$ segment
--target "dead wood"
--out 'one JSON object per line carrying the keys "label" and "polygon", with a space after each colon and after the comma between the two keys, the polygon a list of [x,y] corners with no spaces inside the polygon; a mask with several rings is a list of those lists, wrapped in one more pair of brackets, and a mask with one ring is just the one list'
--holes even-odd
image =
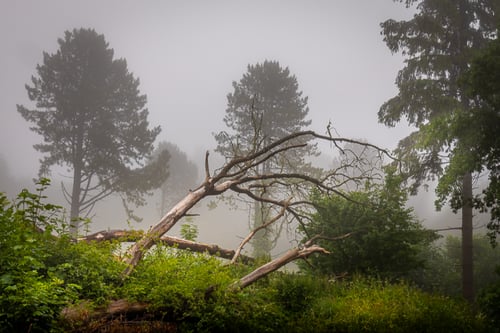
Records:
{"label": "dead wood", "polygon": [[323,248],[319,246],[315,245],[309,245],[311,246],[300,248],[295,248],[288,251],[283,255],[261,266],[247,275],[242,278],[232,286],[235,289],[241,289],[246,287],[250,285],[259,279],[277,270],[287,264],[295,260],[305,258],[314,253],[321,253],[328,254],[329,252]]}
{"label": "dead wood", "polygon": [[[205,253],[225,259],[232,260],[235,256],[236,252],[233,250],[220,247],[215,244],[209,244],[187,240],[181,238],[165,235],[159,238],[158,242],[163,244],[183,250],[188,250],[196,252]],[[94,233],[90,235],[78,238],[78,241],[105,241],[118,240],[126,242],[133,242],[137,241],[143,236],[143,231],[116,230],[109,230],[107,231],[102,231]],[[251,257],[243,255],[239,255],[240,263],[249,264],[255,260]]]}

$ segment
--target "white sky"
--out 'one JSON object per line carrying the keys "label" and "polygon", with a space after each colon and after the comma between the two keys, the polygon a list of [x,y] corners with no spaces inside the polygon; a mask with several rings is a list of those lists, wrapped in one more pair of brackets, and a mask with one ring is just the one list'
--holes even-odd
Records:
{"label": "white sky", "polygon": [[162,131],[158,140],[167,140],[176,144],[198,163],[202,160],[204,151],[216,147],[212,134],[224,129],[223,118],[226,106],[226,96],[232,89],[232,81],[239,81],[247,65],[266,60],[277,60],[297,76],[300,90],[308,97],[313,129],[323,134],[330,119],[341,136],[366,139],[383,147],[394,148],[398,140],[409,132],[404,125],[390,130],[377,122],[377,111],[383,102],[397,93],[394,82],[397,72],[402,66],[402,58],[391,54],[382,41],[379,24],[388,18],[403,19],[411,14],[404,6],[391,0],[269,1],[158,1],[88,0],[84,1],[62,0],[0,0],[0,120],[0,156],[9,162],[9,169],[17,175],[37,176],[39,154],[31,146],[42,139],[28,130],[29,124],[16,112],[16,103],[30,106],[24,86],[35,73],[36,65],[42,62],[42,51],[55,52],[64,31],[82,27],[94,29],[105,36],[116,56],[127,59],[129,68],[141,81],[141,93],[147,94],[151,126],[161,125]]}

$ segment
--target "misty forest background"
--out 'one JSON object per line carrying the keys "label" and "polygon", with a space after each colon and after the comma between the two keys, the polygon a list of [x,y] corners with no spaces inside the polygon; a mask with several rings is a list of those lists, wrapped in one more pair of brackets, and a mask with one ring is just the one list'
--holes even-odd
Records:
{"label": "misty forest background", "polygon": [[[499,1],[388,1],[375,16],[358,23],[377,37],[356,39],[357,28],[343,21],[336,28],[352,29],[353,35],[324,47],[323,34],[303,39],[274,36],[285,48],[266,47],[281,19],[289,26],[287,17],[300,15],[301,2],[293,2],[289,13],[275,22],[269,21],[282,7],[270,4],[270,13],[263,14],[263,30],[251,36],[254,51],[244,46],[235,61],[222,48],[212,64],[214,46],[187,37],[195,45],[200,42],[208,52],[189,67],[194,51],[187,46],[185,63],[182,62],[182,46],[166,71],[148,68],[143,76],[138,69],[156,49],[127,49],[105,24],[52,27],[48,44],[16,48],[42,57],[24,58],[23,76],[6,69],[17,85],[11,94],[4,92],[9,104],[2,107],[3,125],[0,139],[0,322],[7,331],[439,331],[498,332],[500,302],[500,249],[496,246],[499,227]],[[363,55],[334,61],[354,69],[343,74],[317,55],[351,47]],[[231,25],[203,21],[183,34],[210,26],[229,43],[237,35],[236,47],[245,39],[233,31],[234,36],[221,33]],[[304,22],[305,32],[314,33],[318,27],[313,23],[323,7],[329,11],[337,7],[318,1]],[[214,7],[228,13],[248,9],[246,5]],[[356,9],[357,5],[340,4],[335,14]],[[17,13],[28,3],[1,5]],[[193,4],[170,7],[184,14]],[[222,69],[209,77],[200,67]],[[298,58],[287,56],[299,48],[304,53]],[[122,9],[130,14],[135,5],[125,4]],[[174,86],[188,87],[180,96]],[[16,36],[7,38],[9,45],[16,45]],[[228,58],[228,72],[223,70],[223,58]],[[352,44],[365,44],[369,47],[363,51]],[[362,59],[372,57],[370,67]]]}

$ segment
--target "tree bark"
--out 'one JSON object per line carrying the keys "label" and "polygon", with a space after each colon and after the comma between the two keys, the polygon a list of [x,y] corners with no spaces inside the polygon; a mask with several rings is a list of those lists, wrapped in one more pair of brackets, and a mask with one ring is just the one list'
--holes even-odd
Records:
{"label": "tree bark", "polygon": [[138,241],[129,249],[127,262],[128,266],[123,273],[124,278],[129,275],[142,258],[145,252],[146,252],[168,231],[198,202],[207,195],[207,190],[204,185],[198,189],[191,192],[186,196],[169,211],[159,222]]}
{"label": "tree bark", "polygon": [[462,191],[463,191],[462,196],[463,203],[462,204],[462,287],[463,297],[468,301],[472,303],[475,297],[473,275],[473,227],[472,200],[473,196],[472,189],[472,177],[471,173],[466,173],[463,178]]}
{"label": "tree bark", "polygon": [[80,205],[81,183],[81,162],[79,162],[74,164],[73,177],[72,191],[71,200],[70,223],[70,232],[73,237],[77,237],[79,229],[80,223],[79,219],[80,211]]}

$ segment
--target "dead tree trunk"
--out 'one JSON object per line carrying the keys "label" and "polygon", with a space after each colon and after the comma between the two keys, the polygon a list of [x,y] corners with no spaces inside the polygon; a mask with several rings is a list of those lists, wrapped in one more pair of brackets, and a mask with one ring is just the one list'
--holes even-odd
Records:
{"label": "dead tree trunk", "polygon": [[152,228],[138,241],[129,249],[127,259],[126,258],[127,267],[123,273],[124,277],[128,276],[137,265],[145,253],[147,251],[167,232],[198,202],[207,195],[207,189],[203,186],[194,191],[188,193],[188,195],[177,204]]}
{"label": "dead tree trunk", "polygon": [[[165,235],[159,238],[158,243],[164,244],[182,250],[188,250],[196,252],[205,253],[225,259],[232,260],[236,256],[236,251],[230,249],[222,248],[215,244],[209,244],[187,240],[171,236]],[[96,242],[103,241],[118,240],[125,242],[135,242],[141,239],[144,232],[123,230],[112,230],[108,231],[101,231],[84,237],[80,237],[77,241],[98,241]],[[238,255],[239,260],[244,264],[248,264],[254,261],[254,258],[243,255]]]}
{"label": "dead tree trunk", "polygon": [[284,255],[273,260],[258,268],[252,272],[242,278],[236,283],[231,286],[235,289],[241,289],[246,287],[268,274],[277,270],[287,264],[295,260],[308,257],[310,255],[317,252],[326,254],[330,253],[321,247],[316,245],[312,245],[302,248],[295,248],[287,251]]}

